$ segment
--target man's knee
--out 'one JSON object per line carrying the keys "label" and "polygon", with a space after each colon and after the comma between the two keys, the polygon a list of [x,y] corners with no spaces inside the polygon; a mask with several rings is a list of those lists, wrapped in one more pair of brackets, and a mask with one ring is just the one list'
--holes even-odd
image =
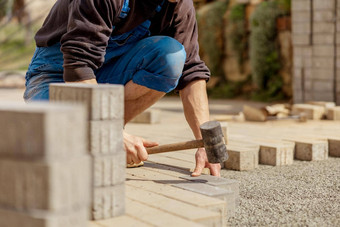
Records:
{"label": "man's knee", "polygon": [[170,37],[165,36],[161,36],[158,41],[156,47],[158,51],[158,57],[157,61],[165,76],[171,77],[175,77],[179,78],[182,74],[183,69],[186,58],[186,53],[183,45],[176,40]]}

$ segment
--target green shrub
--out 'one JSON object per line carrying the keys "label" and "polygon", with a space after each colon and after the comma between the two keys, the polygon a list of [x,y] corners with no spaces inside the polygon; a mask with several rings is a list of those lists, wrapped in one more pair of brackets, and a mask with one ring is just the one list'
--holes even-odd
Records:
{"label": "green shrub", "polygon": [[281,68],[280,55],[280,51],[277,37],[276,20],[278,17],[287,13],[285,9],[290,1],[284,0],[278,0],[276,1],[262,2],[256,9],[252,15],[250,23],[251,23],[250,48],[249,55],[250,53],[250,60],[252,71],[252,79],[255,86],[257,88],[254,94],[254,99],[271,100],[279,99],[283,97],[282,88],[283,83],[282,78],[279,72]]}
{"label": "green shrub", "polygon": [[228,6],[228,0],[223,1],[217,1],[209,3],[202,7],[197,11],[197,19],[199,31],[200,54],[202,58],[205,62],[209,68],[212,76],[219,77],[223,82],[224,78],[224,74],[222,69],[223,47],[224,47],[223,40],[223,29],[224,25],[223,18]]}
{"label": "green shrub", "polygon": [[242,68],[244,62],[248,57],[248,36],[246,26],[246,22],[245,5],[243,4],[236,4],[231,8],[228,22],[228,26],[227,30],[228,35],[227,40],[229,41],[232,48],[236,54],[238,59],[238,62],[242,73],[243,68],[243,66]]}

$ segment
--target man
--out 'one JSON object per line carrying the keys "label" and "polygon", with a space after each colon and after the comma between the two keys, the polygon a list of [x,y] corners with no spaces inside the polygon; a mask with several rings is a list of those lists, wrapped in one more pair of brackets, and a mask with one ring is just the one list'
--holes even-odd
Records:
{"label": "man", "polygon": [[[191,0],[58,0],[35,37],[37,48],[26,75],[26,90],[24,95],[25,101],[43,100],[48,98],[48,83],[63,82],[70,83],[74,82],[95,84],[102,83],[121,84],[125,85],[125,124],[173,89],[179,90],[182,101],[186,119],[197,139],[201,138],[199,125],[209,120],[209,114],[206,90],[206,85],[210,72],[198,56],[197,27],[194,8]],[[150,141],[124,133],[124,144],[127,154],[127,163],[139,163],[148,157],[145,147],[154,146],[158,144]],[[220,164],[209,164],[203,147],[196,152],[196,167],[192,175],[196,176],[200,175],[204,167],[210,168],[212,175],[220,176]]]}

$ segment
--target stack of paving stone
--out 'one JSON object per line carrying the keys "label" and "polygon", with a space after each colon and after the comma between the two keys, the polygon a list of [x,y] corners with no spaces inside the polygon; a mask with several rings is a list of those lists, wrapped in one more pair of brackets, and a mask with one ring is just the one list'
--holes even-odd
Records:
{"label": "stack of paving stone", "polygon": [[87,152],[86,140],[86,113],[84,108],[80,106],[53,105],[45,103],[46,104],[0,104],[0,111],[0,226],[5,227],[80,227],[87,226],[90,189],[90,158]]}
{"label": "stack of paving stone", "polygon": [[97,85],[71,84],[52,84],[50,87],[50,100],[57,101],[66,101],[86,104],[89,112],[88,118],[89,122],[89,133],[88,137],[91,157],[93,165],[93,181],[92,185],[93,191],[91,212],[93,220],[105,219],[118,216],[125,213],[125,172],[126,154],[123,148],[123,137],[122,133],[123,129],[124,97],[124,91],[123,86],[117,85]]}
{"label": "stack of paving stone", "polygon": [[337,0],[294,0],[292,3],[292,22],[294,52],[293,89],[295,103],[301,103],[307,101],[332,101],[336,100],[336,93],[339,93],[340,86],[333,82],[337,80],[335,63],[337,58],[336,51],[338,40],[339,39],[336,32],[338,26],[335,22],[336,14],[336,4],[339,7]]}

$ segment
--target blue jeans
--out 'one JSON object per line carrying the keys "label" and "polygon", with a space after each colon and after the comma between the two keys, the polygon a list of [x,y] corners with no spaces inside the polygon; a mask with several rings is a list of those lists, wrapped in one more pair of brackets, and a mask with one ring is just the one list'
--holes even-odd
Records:
{"label": "blue jeans", "polygon": [[[106,52],[104,65],[94,72],[98,83],[120,84],[124,85],[130,81],[157,91],[168,92],[176,88],[183,69],[186,57],[184,46],[174,39],[166,36],[158,36],[146,37],[149,33],[148,29],[149,25],[147,21],[131,31],[118,36],[111,36]],[[49,100],[49,83],[63,83],[63,55],[60,49],[60,44],[58,43],[50,47],[37,47],[26,75],[26,89],[24,95],[25,101],[44,100]]]}

